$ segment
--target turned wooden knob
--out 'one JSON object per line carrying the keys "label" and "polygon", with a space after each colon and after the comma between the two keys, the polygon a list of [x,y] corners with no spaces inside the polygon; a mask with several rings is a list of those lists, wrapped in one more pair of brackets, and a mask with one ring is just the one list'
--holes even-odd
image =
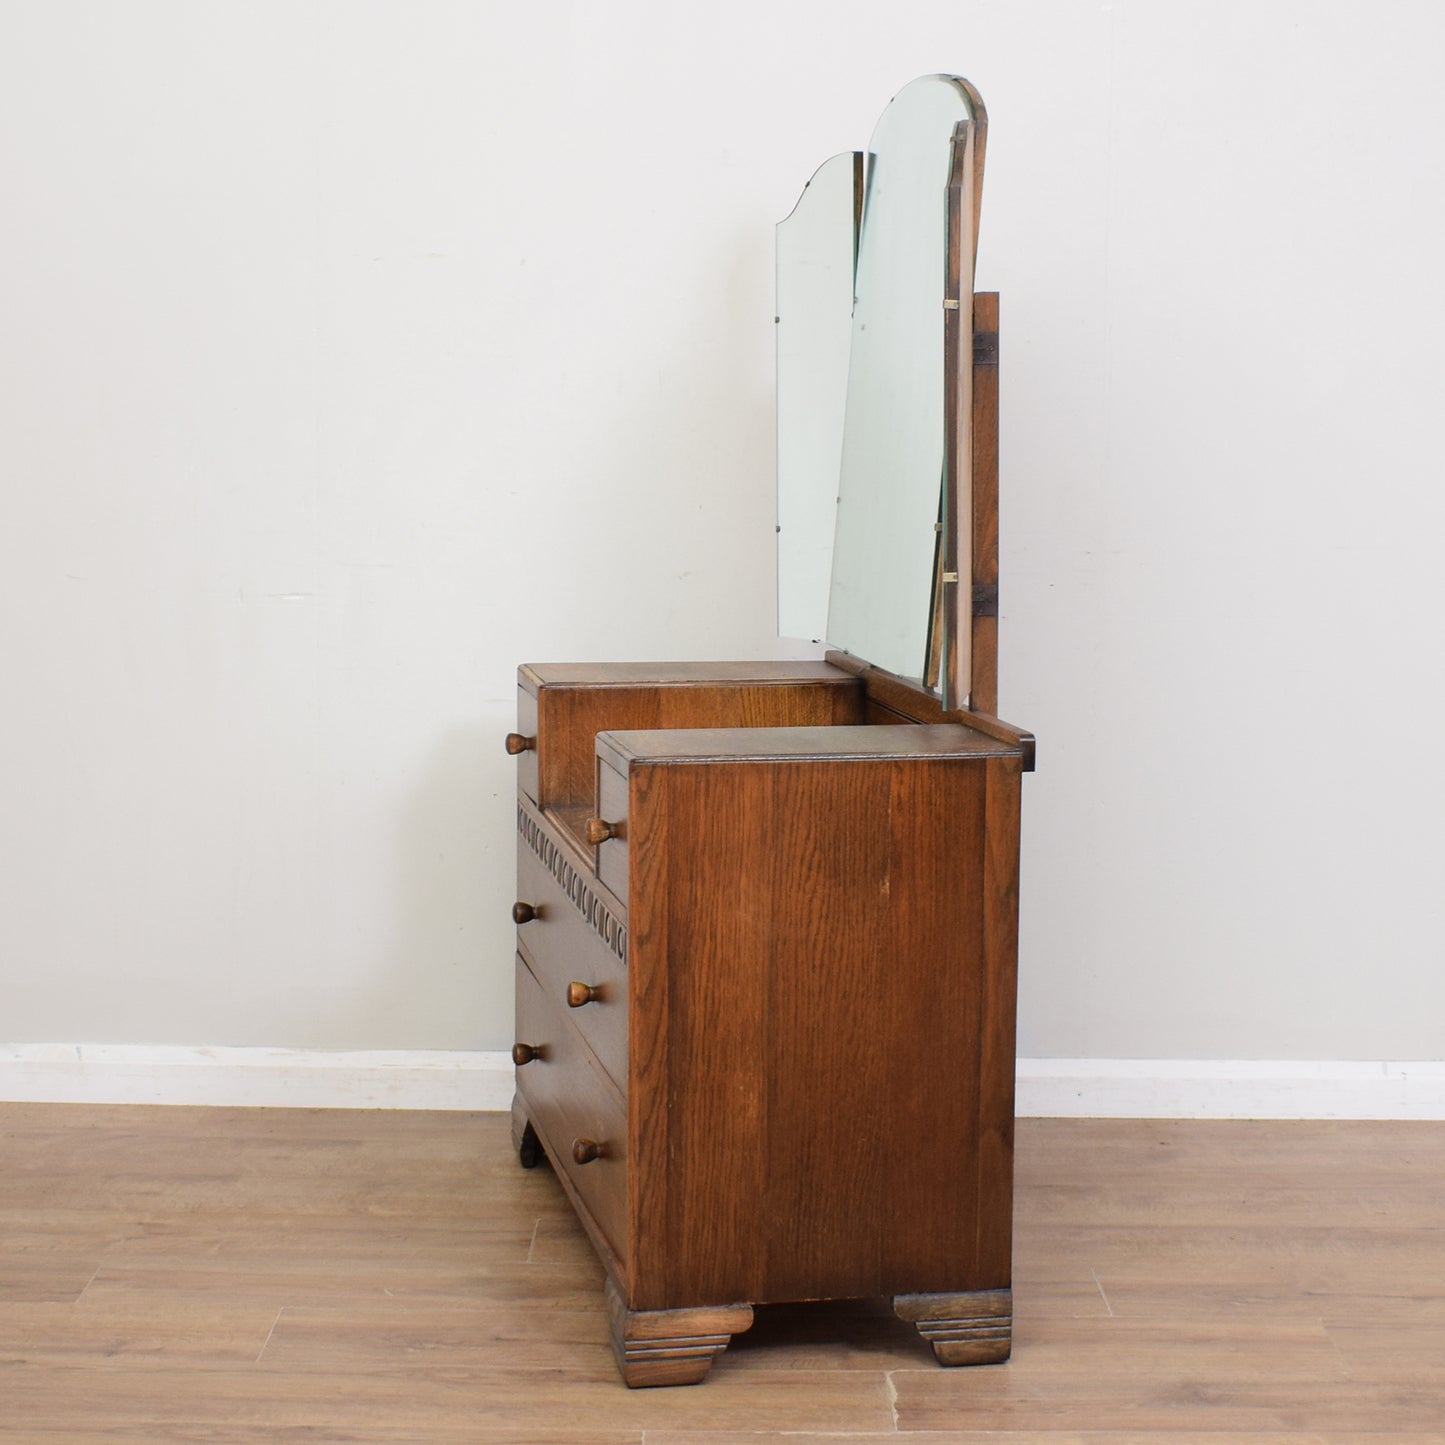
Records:
{"label": "turned wooden knob", "polygon": [[568,984],[566,998],[568,1005],[573,1008],[579,1008],[591,1002],[600,1001],[602,994],[600,988],[575,981]]}
{"label": "turned wooden knob", "polygon": [[589,843],[595,846],[609,839],[619,836],[619,825],[608,822],[600,818],[590,818],[586,825],[586,836]]}
{"label": "turned wooden knob", "polygon": [[507,734],[505,740],[506,752],[510,755],[515,756],[527,751],[536,749],[536,738],[522,735],[514,732]]}
{"label": "turned wooden knob", "polygon": [[582,1165],[596,1160],[604,1156],[604,1144],[584,1138],[574,1139],[571,1149],[572,1158],[576,1164]]}
{"label": "turned wooden knob", "polygon": [[519,1067],[542,1058],[542,1052],[540,1048],[520,1042],[515,1044],[512,1050],[512,1059],[515,1065]]}
{"label": "turned wooden knob", "polygon": [[512,917],[515,924],[519,926],[534,920],[538,917],[538,912],[533,905],[520,901],[514,904],[512,911]]}

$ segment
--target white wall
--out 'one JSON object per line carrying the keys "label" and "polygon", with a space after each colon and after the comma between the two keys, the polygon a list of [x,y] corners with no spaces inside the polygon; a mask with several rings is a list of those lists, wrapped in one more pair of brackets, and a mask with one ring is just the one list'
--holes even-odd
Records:
{"label": "white wall", "polygon": [[1423,723],[1442,714],[1439,409],[1445,372],[1445,165],[1435,123],[1445,12],[1429,3],[914,3],[672,4],[10,0],[0,10],[0,678],[0,994],[4,1039],[344,1048],[500,1048],[510,1041],[511,766],[501,750],[519,660],[790,656],[772,636],[771,231],[818,160],[864,141],[889,94],[926,70],[961,70],[982,87],[992,118],[979,280],[1004,293],[1002,711],[1040,734],[1040,772],[1027,781],[1021,1050],[1040,1056],[1441,1058],[1444,767]]}

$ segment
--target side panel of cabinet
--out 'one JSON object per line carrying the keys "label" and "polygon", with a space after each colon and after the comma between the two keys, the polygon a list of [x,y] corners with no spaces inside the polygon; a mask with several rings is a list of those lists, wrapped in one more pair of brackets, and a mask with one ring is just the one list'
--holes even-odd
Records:
{"label": "side panel of cabinet", "polygon": [[997,1289],[1009,1285],[1019,759],[1001,758],[633,765],[631,805],[631,1307]]}

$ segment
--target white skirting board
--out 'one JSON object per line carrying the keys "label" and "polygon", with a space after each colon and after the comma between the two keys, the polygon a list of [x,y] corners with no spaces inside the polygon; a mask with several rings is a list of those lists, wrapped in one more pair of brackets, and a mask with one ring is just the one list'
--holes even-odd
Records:
{"label": "white skirting board", "polygon": [[0,1046],[0,1101],[326,1108],[500,1110],[509,1108],[513,1091],[513,1066],[508,1053],[386,1050],[337,1052],[256,1047],[195,1047],[98,1044],[62,1045]]}
{"label": "white skirting board", "polygon": [[1016,1113],[1032,1117],[1335,1119],[1404,1119],[1445,1120],[1445,1062],[1303,1061],[1299,1060],[1019,1059],[1017,1073]]}
{"label": "white skirting board", "polygon": [[[0,1045],[0,1101],[504,1111],[512,1098],[513,1064],[503,1052],[384,1051],[336,1052],[249,1047],[194,1047],[98,1044]],[[1019,1116],[1054,1117],[1445,1119],[1445,1062],[1019,1059],[1016,1108]]]}

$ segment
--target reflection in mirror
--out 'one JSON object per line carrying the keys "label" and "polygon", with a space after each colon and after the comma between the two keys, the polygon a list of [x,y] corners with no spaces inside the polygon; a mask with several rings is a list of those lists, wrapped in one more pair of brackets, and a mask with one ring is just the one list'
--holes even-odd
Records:
{"label": "reflection in mirror", "polygon": [[862,153],[832,156],[812,177],[792,213],[777,226],[777,461],[778,629],[780,636],[821,641],[826,631],[847,386],[858,212],[862,182]]}
{"label": "reflection in mirror", "polygon": [[[859,243],[827,632],[828,642],[902,676],[920,679],[928,674],[945,435],[944,299],[946,294],[948,194],[955,126],[970,119],[969,99],[960,81],[935,75],[911,83],[892,100],[872,136]],[[950,641],[960,678],[967,678],[966,626]],[[967,530],[957,541],[959,556],[968,556]],[[967,501],[957,510],[962,528],[967,528]],[[968,262],[962,294],[972,296]]]}

